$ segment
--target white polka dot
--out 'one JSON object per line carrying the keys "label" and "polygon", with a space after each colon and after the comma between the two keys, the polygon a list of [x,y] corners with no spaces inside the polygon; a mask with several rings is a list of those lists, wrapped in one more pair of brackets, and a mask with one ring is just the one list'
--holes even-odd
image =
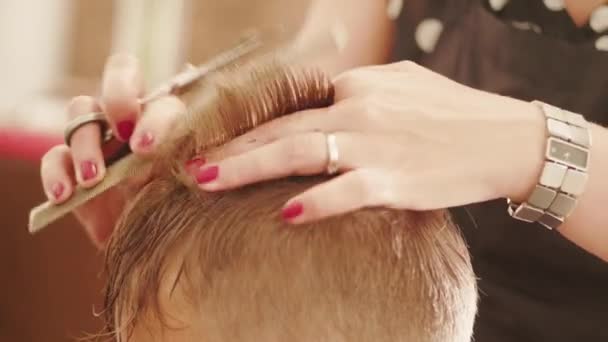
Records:
{"label": "white polka dot", "polygon": [[564,0],[543,0],[544,3],[547,8],[552,11],[560,11],[564,9],[565,7]]}
{"label": "white polka dot", "polygon": [[596,40],[595,45],[596,49],[602,51],[608,51],[608,35],[603,35],[605,36],[602,36]]}
{"label": "white polka dot", "polygon": [[389,18],[389,19],[394,20],[398,18],[402,11],[404,2],[403,0],[390,0],[388,1],[387,10],[387,14]]}
{"label": "white polka dot", "polygon": [[415,39],[420,49],[427,53],[429,53],[433,51],[440,36],[443,29],[443,24],[438,20],[433,18],[429,18],[422,21],[418,26],[415,33]]}
{"label": "white polka dot", "polygon": [[539,34],[542,33],[542,28],[538,25],[534,23],[522,21],[513,21],[512,24],[514,27],[523,30],[530,30],[534,32]]}
{"label": "white polka dot", "polygon": [[597,9],[593,12],[590,18],[590,27],[596,32],[602,32],[608,29],[608,5],[604,5]]}
{"label": "white polka dot", "polygon": [[506,6],[509,1],[510,0],[489,0],[489,3],[491,7],[494,11],[500,11]]}

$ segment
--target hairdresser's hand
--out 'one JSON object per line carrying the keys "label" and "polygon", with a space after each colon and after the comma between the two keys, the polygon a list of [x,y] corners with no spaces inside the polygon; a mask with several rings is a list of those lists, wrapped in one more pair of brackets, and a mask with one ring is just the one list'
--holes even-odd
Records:
{"label": "hairdresser's hand", "polygon": [[461,205],[503,197],[525,198],[537,180],[542,166],[544,139],[544,119],[542,113],[532,104],[475,90],[459,84],[409,61],[395,64],[362,68],[344,73],[335,80],[336,103],[328,108],[297,113],[266,124],[230,143],[226,148],[228,157],[216,163],[209,163],[198,170],[197,178],[203,190],[216,191],[289,175],[324,174],[328,159],[326,133],[335,133],[339,152],[339,169],[342,174],[289,200],[282,215],[291,222],[298,223],[355,210],[363,207],[380,206],[418,210],[427,210]]}
{"label": "hairdresser's hand", "polygon": [[[180,100],[170,96],[158,99],[144,108],[140,106],[138,98],[143,94],[142,82],[138,61],[132,56],[122,54],[109,57],[104,71],[101,96],[97,99],[90,96],[80,96],[73,98],[67,108],[69,119],[95,111],[103,111],[110,122],[114,134],[121,142],[128,142],[134,153],[142,155],[152,154],[157,146],[162,142],[177,115],[186,109]],[[104,156],[112,146],[106,147],[102,150],[99,125],[89,124],[77,130],[72,137],[71,146],[61,145],[53,148],[42,158],[41,173],[43,186],[49,200],[55,203],[61,203],[70,198],[77,184],[86,187],[94,186],[102,180],[106,171]],[[125,186],[114,188],[79,208],[75,214],[95,244],[101,247],[111,232],[119,215],[122,211],[126,196],[143,183],[144,179],[138,179]]]}

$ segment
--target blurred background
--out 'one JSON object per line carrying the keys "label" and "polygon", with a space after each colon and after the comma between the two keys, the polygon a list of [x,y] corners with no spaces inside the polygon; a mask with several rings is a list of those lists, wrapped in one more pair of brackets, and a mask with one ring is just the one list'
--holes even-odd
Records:
{"label": "blurred background", "polygon": [[28,210],[44,200],[39,178],[39,159],[51,146],[62,142],[62,130],[66,122],[65,107],[71,97],[82,94],[98,94],[100,79],[106,58],[114,51],[129,51],[140,57],[147,85],[152,86],[168,78],[188,62],[199,63],[216,53],[234,44],[244,31],[264,25],[283,24],[288,31],[296,31],[303,21],[309,1],[305,0],[119,0],[56,0],[50,1],[28,0],[0,0],[0,230],[0,341],[70,341],[101,330],[103,322],[92,313],[101,308],[102,267],[103,257],[89,242],[72,217],[61,220],[34,237],[27,233]]}

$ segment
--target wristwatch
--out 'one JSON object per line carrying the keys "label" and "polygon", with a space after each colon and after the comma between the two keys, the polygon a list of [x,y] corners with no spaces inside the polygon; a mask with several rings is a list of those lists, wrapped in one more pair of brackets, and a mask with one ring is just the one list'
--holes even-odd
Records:
{"label": "wristwatch", "polygon": [[508,212],[513,218],[528,222],[537,222],[549,229],[557,229],[571,213],[576,206],[577,200],[584,190],[588,177],[587,173],[590,156],[590,149],[592,141],[590,125],[582,115],[570,112],[539,101],[533,101],[545,115],[546,119],[548,136],[547,140],[544,165],[541,176],[530,197],[523,203],[515,203],[508,198]]}

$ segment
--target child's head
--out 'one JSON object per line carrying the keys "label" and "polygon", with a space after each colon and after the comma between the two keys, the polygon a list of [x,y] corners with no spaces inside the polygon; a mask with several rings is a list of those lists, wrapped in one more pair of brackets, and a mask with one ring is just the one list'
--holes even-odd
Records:
{"label": "child's head", "polygon": [[278,63],[261,62],[218,76],[202,88],[189,116],[176,130],[174,142],[162,153],[154,178],[141,191],[124,214],[108,246],[107,263],[109,279],[106,291],[106,318],[110,329],[116,330],[121,341],[468,341],[471,337],[477,298],[474,276],[466,247],[457,229],[444,211],[421,213],[384,209],[367,209],[309,224],[290,226],[280,219],[280,209],[289,198],[328,178],[323,177],[287,178],[220,193],[203,193],[196,186],[182,166],[195,155],[221,156],[221,144],[269,119],[298,110],[330,105],[333,94],[330,83],[321,73],[287,67]]}

